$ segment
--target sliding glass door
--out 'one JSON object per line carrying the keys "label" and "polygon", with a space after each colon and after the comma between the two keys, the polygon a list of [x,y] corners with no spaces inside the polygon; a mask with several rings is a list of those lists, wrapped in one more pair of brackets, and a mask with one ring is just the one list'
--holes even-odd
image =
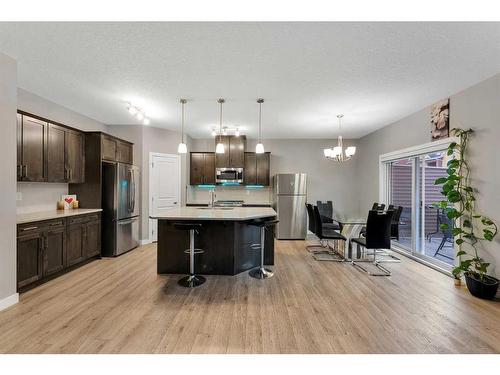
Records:
{"label": "sliding glass door", "polygon": [[387,161],[383,163],[385,180],[384,184],[386,200],[389,204],[403,207],[399,229],[399,237],[395,241],[398,248],[420,258],[446,269],[451,269],[454,262],[454,255],[453,238],[450,230],[442,230],[440,224],[451,224],[443,210],[436,208],[433,204],[444,199],[441,193],[441,185],[434,185],[434,181],[439,177],[446,176],[446,166],[449,159],[444,148],[443,150],[402,158]]}

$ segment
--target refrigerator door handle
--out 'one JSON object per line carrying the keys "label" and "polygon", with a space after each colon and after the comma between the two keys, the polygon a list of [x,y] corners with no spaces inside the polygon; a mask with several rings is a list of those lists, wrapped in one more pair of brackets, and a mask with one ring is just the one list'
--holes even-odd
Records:
{"label": "refrigerator door handle", "polygon": [[127,198],[128,211],[131,212],[132,212],[132,196],[131,192],[132,188],[132,169],[128,169],[128,176],[127,195],[128,195]]}
{"label": "refrigerator door handle", "polygon": [[132,199],[131,204],[131,212],[134,212],[135,210],[135,196],[136,192],[135,185],[135,172],[132,168],[131,170],[131,176],[132,180],[131,185],[132,189],[131,196]]}
{"label": "refrigerator door handle", "polygon": [[119,226],[120,225],[127,225],[132,223],[138,220],[138,218],[132,218],[134,219],[126,220],[122,220],[117,222]]}

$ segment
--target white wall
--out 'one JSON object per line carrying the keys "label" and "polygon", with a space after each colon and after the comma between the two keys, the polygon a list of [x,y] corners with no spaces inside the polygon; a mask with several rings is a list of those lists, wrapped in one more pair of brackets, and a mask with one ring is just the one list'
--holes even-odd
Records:
{"label": "white wall", "polygon": [[17,92],[17,66],[16,61],[0,52],[0,124],[1,128],[0,147],[0,192],[0,291],[0,310],[17,301],[16,286],[16,208],[15,204],[16,194],[16,126]]}
{"label": "white wall", "polygon": [[[469,143],[469,161],[472,172],[471,178],[473,186],[478,189],[476,207],[479,212],[489,217],[500,225],[500,201],[499,197],[500,185],[500,74],[450,97],[450,127],[473,128],[475,132]],[[372,202],[377,200],[379,183],[378,155],[412,146],[426,143],[430,141],[430,127],[429,122],[430,106],[360,139],[358,160],[359,194],[362,209],[366,211],[370,207]],[[483,257],[492,263],[491,271],[500,278],[500,235],[491,243],[485,243],[482,253]]]}
{"label": "white wall", "polygon": [[[107,127],[103,124],[73,111],[18,87],[17,92],[17,108],[24,111],[85,131],[106,131]],[[60,199],[61,195],[68,193],[68,184],[54,183],[33,183],[19,182],[17,185],[17,191],[22,196],[22,200],[16,201],[17,212],[20,213],[32,212],[56,209],[56,202]]]}
{"label": "white wall", "polygon": [[[308,177],[308,202],[315,202],[319,200],[333,200],[335,215],[340,218],[356,216],[359,210],[359,200],[357,194],[357,157],[343,163],[338,163],[325,159],[323,155],[323,149],[336,145],[336,139],[267,139],[263,141],[266,151],[271,152],[271,176],[280,173],[307,173]],[[215,147],[214,138],[208,139],[193,139],[193,146],[191,151],[214,151]],[[247,139],[247,151],[255,150],[256,140]],[[240,187],[246,202],[251,202],[255,199],[247,196],[244,187]],[[344,144],[348,146],[352,145],[357,146],[358,142],[354,140],[345,140]],[[250,191],[250,194],[258,195],[255,200],[261,199],[262,191]]]}

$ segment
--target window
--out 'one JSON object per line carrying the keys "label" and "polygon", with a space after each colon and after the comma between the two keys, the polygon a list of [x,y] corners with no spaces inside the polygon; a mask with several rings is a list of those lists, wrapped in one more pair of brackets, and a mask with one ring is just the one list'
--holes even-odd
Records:
{"label": "window", "polygon": [[435,185],[434,181],[439,177],[446,176],[447,163],[450,159],[446,152],[447,146],[453,139],[449,139],[380,156],[380,171],[381,183],[380,200],[389,204],[403,207],[399,230],[399,238],[395,240],[396,248],[450,271],[454,263],[454,244],[451,230],[441,230],[440,224],[452,224],[443,211],[435,207],[434,203],[445,199],[441,193],[441,185]]}

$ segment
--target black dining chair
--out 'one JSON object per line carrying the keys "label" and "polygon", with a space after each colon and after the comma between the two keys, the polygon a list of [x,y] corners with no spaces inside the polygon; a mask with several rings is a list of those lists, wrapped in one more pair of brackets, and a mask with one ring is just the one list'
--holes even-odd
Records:
{"label": "black dining chair", "polygon": [[342,224],[333,218],[333,202],[331,201],[327,201],[325,202],[321,201],[317,201],[317,206],[319,210],[321,217],[322,222],[325,226],[330,228],[334,230],[342,230]]}
{"label": "black dining chair", "polygon": [[372,210],[383,211],[384,211],[385,207],[385,204],[381,203],[380,205],[378,202],[374,202],[372,206]]}
{"label": "black dining chair", "polygon": [[399,240],[399,228],[401,215],[403,210],[403,206],[395,206],[391,204],[391,205],[388,206],[388,210],[394,211],[394,212],[391,225],[391,239]]}
{"label": "black dining chair", "polygon": [[[372,206],[371,210],[382,211],[384,211],[385,207],[385,204],[383,203],[374,202]],[[364,237],[366,233],[366,227],[362,227],[361,231],[360,232],[360,236],[362,236]]]}
{"label": "black dining chair", "polygon": [[329,228],[325,228],[322,224],[321,215],[317,206],[313,206],[313,214],[315,222],[316,228],[316,236],[322,241],[327,241],[325,242],[333,241],[333,247],[328,246],[329,251],[328,254],[317,253],[313,254],[314,259],[319,260],[340,261],[344,261],[344,256],[340,255],[338,250],[340,246],[340,242],[341,240],[344,244],[343,248],[345,249],[345,244],[346,238],[340,233],[334,230]]}
{"label": "black dining chair", "polygon": [[[435,258],[438,255],[450,259],[454,258],[444,254],[440,253],[446,243],[450,243],[453,247],[453,236],[452,232],[453,228],[453,220],[449,218],[443,210],[438,213],[438,224],[440,228],[440,231],[442,235],[442,239],[434,255]],[[441,229],[441,224],[446,224],[446,229]]]}
{"label": "black dining chair", "polygon": [[[352,264],[372,276],[390,276],[391,272],[382,266],[377,259],[377,249],[391,249],[391,225],[394,211],[390,211],[383,212],[375,210],[370,210],[368,215],[366,229],[366,236],[352,239],[350,240],[357,245],[358,252],[360,248],[373,250],[373,261],[367,259],[353,260]],[[373,273],[360,264],[364,262],[371,262],[383,273]],[[362,253],[364,256],[364,251]]]}
{"label": "black dining chair", "polygon": [[[306,208],[308,216],[308,230],[314,234],[316,235],[316,222],[314,213],[313,206],[312,204],[306,203]],[[308,245],[306,246],[306,250],[312,253],[316,253],[320,252],[327,253],[329,252],[328,245],[326,241],[320,239],[318,245]]]}

